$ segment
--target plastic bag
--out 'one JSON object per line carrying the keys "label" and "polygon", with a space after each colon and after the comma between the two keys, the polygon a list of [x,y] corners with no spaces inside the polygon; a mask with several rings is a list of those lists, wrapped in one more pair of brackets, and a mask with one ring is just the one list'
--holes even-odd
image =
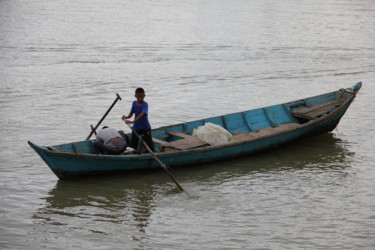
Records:
{"label": "plastic bag", "polygon": [[232,136],[227,130],[220,126],[212,123],[207,122],[204,126],[200,126],[193,130],[193,135],[206,142],[213,146],[220,145],[230,142],[232,140]]}

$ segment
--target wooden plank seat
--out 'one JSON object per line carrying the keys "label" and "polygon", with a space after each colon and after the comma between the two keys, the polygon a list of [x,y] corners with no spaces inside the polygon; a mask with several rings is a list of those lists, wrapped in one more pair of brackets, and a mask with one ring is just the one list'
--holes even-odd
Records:
{"label": "wooden plank seat", "polygon": [[245,141],[257,138],[266,136],[268,135],[295,129],[301,126],[301,124],[297,123],[288,123],[286,124],[280,124],[275,127],[268,127],[260,129],[256,131],[245,133],[237,133],[233,134],[233,140],[231,141]]}
{"label": "wooden plank seat", "polygon": [[173,131],[169,131],[168,134],[182,138],[178,140],[169,142],[163,141],[159,139],[155,138],[153,138],[154,142],[158,143],[163,148],[172,148],[182,150],[190,149],[202,146],[208,145],[208,143],[197,138],[198,137],[192,136],[181,132]]}
{"label": "wooden plank seat", "polygon": [[162,145],[168,143],[168,142],[162,140],[154,137],[152,139],[154,143],[156,143],[160,145]]}
{"label": "wooden plank seat", "polygon": [[300,108],[300,109],[292,111],[292,113],[295,117],[302,118],[310,120],[316,119],[320,116],[327,113],[333,109],[333,108],[337,108],[339,106],[343,103],[343,100],[337,99],[339,100],[334,100],[309,107]]}

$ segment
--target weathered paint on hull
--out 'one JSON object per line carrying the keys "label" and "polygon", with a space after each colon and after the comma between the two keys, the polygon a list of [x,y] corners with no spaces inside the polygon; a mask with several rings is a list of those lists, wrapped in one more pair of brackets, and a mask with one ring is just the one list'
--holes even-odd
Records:
{"label": "weathered paint on hull", "polygon": [[[335,128],[355,97],[354,95],[348,98],[341,107],[327,116],[301,125],[300,127],[281,133],[277,133],[254,140],[237,143],[232,143],[225,146],[218,146],[206,148],[200,148],[184,151],[169,153],[159,153],[158,156],[162,162],[168,166],[175,167],[206,163],[222,160],[236,158],[275,148],[298,139],[329,132]],[[85,175],[104,174],[112,172],[152,169],[158,169],[159,165],[150,154],[136,155],[99,155],[87,153],[77,153],[57,151],[29,142],[30,146],[36,151],[47,164],[59,179],[66,179]],[[88,141],[80,143],[91,143]]]}
{"label": "weathered paint on hull", "polygon": [[307,126],[303,128],[275,136],[270,137],[247,143],[225,147],[197,153],[193,152],[189,152],[184,154],[180,154],[173,157],[160,155],[159,158],[169,166],[173,166],[188,165],[212,162],[216,161],[236,158],[257,153],[276,148],[301,138],[304,138],[329,132],[335,128],[343,115],[350,104],[348,104],[346,108],[330,119],[321,124],[317,124],[312,126]]}
{"label": "weathered paint on hull", "polygon": [[142,157],[142,160],[137,157],[132,158],[121,156],[102,155],[88,154],[71,154],[69,153],[63,154],[56,152],[52,152],[45,148],[41,148],[29,141],[30,146],[36,151],[51,169],[59,179],[65,179],[87,175],[98,175],[111,172],[115,172],[147,169],[155,167],[159,167],[152,161],[154,161],[152,157]]}

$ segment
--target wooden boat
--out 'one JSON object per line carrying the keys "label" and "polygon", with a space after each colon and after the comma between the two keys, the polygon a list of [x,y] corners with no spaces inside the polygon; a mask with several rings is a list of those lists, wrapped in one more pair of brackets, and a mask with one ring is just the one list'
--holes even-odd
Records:
{"label": "wooden boat", "polygon": [[[359,82],[352,87],[316,96],[276,105],[204,119],[157,128],[152,130],[156,150],[156,154],[163,163],[170,167],[184,166],[240,157],[266,150],[271,149],[298,139],[331,131],[335,128],[361,88],[363,83]],[[150,153],[137,154],[131,153],[126,153],[119,155],[103,155],[95,154],[93,146],[94,140],[86,140],[54,146],[40,146],[29,141],[29,145],[38,153],[59,179],[66,179],[80,176],[97,174],[101,175],[112,172],[154,169],[160,167]],[[225,144],[213,146],[192,135],[192,131],[208,122],[221,126],[232,134],[232,140]]]}

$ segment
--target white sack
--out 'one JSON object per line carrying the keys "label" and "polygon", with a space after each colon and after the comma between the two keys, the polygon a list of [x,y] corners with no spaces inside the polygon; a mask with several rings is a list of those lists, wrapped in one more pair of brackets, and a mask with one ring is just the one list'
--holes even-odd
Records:
{"label": "white sack", "polygon": [[211,123],[207,122],[204,126],[200,126],[193,131],[193,136],[195,136],[211,145],[219,145],[227,143],[231,141],[232,139],[232,135],[225,129],[218,125]]}

